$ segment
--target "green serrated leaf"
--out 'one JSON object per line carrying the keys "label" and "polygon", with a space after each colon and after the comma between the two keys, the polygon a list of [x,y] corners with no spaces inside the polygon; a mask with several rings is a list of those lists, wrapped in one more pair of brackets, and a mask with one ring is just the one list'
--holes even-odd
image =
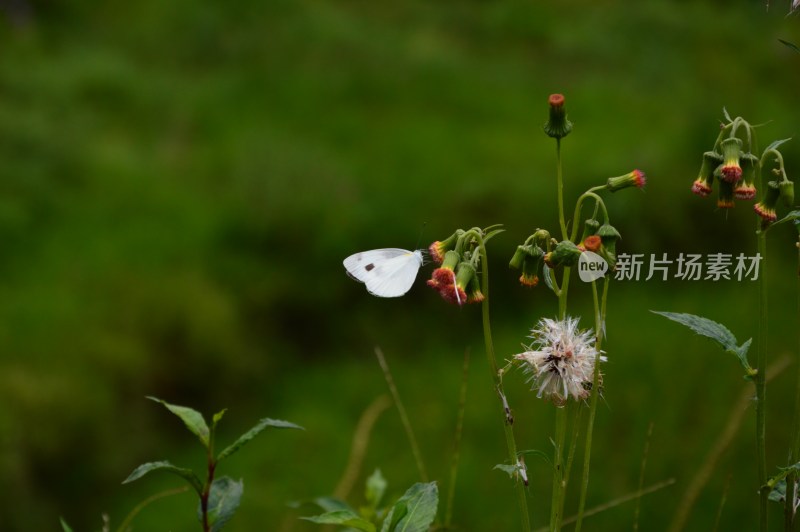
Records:
{"label": "green serrated leaf", "polygon": [[62,516],[62,518],[60,518],[60,522],[62,527],[63,532],[73,532],[71,528],[65,521]]}
{"label": "green serrated leaf", "polygon": [[[243,484],[242,480],[236,481],[226,476],[215,480],[212,484],[209,494],[208,501],[208,517],[212,532],[217,532],[222,529],[227,522],[232,518],[239,505],[243,491]],[[198,502],[198,518],[202,523],[202,507]]]}
{"label": "green serrated leaf", "polygon": [[387,482],[381,473],[380,469],[376,469],[372,475],[366,480],[366,490],[365,497],[368,504],[371,509],[377,509],[385,493],[387,486]]}
{"label": "green serrated leaf", "polygon": [[232,444],[219,453],[217,460],[218,462],[239,450],[242,446],[250,441],[267,428],[294,429],[305,430],[304,428],[287,421],[264,418],[258,422],[255,426],[241,436]]}
{"label": "green serrated leaf", "polygon": [[438,503],[438,488],[435,481],[428,483],[417,483],[410,487],[406,492],[395,504],[384,522],[383,530],[387,532],[427,532],[436,515]]}
{"label": "green serrated leaf", "polygon": [[376,526],[362,518],[350,510],[337,510],[316,516],[304,517],[299,518],[305,520],[319,524],[326,524],[348,526],[366,532],[375,532]]}
{"label": "green serrated leaf", "polygon": [[654,311],[650,311],[683,325],[693,330],[698,334],[712,339],[719,343],[727,352],[729,350],[735,353],[738,349],[738,345],[735,336],[724,326],[718,323],[703,317],[691,314]]}
{"label": "green serrated leaf", "polygon": [[552,291],[555,292],[554,285],[553,287],[551,276],[550,277],[551,269],[545,264],[543,264],[543,275],[546,286]]}
{"label": "green serrated leaf", "polygon": [[792,50],[798,53],[800,53],[800,48],[796,45],[792,43],[779,38],[778,41]]}
{"label": "green serrated leaf", "polygon": [[132,482],[153,471],[165,471],[179,476],[187,481],[198,494],[202,494],[202,483],[192,470],[184,468],[180,468],[172,464],[168,461],[158,461],[143,464],[137,467],[121,484],[126,484]]}
{"label": "green serrated leaf", "polygon": [[171,404],[156,397],[148,396],[146,398],[162,404],[169,410],[183,421],[188,429],[197,436],[206,448],[209,446],[209,429],[202,415],[198,412],[190,408]]}

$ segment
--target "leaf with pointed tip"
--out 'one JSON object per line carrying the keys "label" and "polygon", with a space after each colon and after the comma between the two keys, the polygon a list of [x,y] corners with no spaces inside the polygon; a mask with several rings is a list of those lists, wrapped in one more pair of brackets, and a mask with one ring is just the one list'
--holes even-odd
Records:
{"label": "leaf with pointed tip", "polygon": [[255,426],[241,436],[232,444],[219,453],[217,460],[218,462],[239,450],[242,446],[250,441],[267,428],[294,429],[305,430],[304,428],[284,420],[277,420],[268,418],[264,418],[258,422]]}
{"label": "leaf with pointed tip", "polygon": [[764,153],[765,153],[771,150],[776,149],[783,144],[788,141],[791,140],[791,136],[790,138],[783,139],[774,141],[769,145],[765,148]]}
{"label": "leaf with pointed tip", "polygon": [[180,468],[172,464],[168,461],[158,461],[143,464],[137,467],[121,484],[126,484],[132,482],[153,471],[160,470],[175,474],[186,480],[195,490],[198,494],[202,494],[202,483],[193,471],[185,468]]}
{"label": "leaf with pointed tip", "polygon": [[792,50],[798,53],[800,53],[800,48],[796,45],[792,43],[779,38],[778,41]]}
{"label": "leaf with pointed tip", "polygon": [[773,223],[773,226],[781,224],[786,222],[793,221],[797,224],[800,219],[800,210],[793,210],[785,215],[782,219],[777,221],[778,222]]}
{"label": "leaf with pointed tip", "polygon": [[435,481],[428,483],[417,483],[411,486],[406,492],[394,505],[384,521],[382,532],[427,532],[436,515],[438,503],[438,489]]}
{"label": "leaf with pointed tip", "polygon": [[545,264],[543,264],[543,275],[546,286],[552,291],[555,292],[554,285],[553,287],[551,276],[551,269]]}
{"label": "leaf with pointed tip", "polygon": [[380,469],[376,469],[372,475],[366,480],[366,489],[365,498],[370,508],[377,509],[385,493],[387,486],[387,482],[381,473]]}
{"label": "leaf with pointed tip", "polygon": [[156,397],[147,396],[148,399],[160,403],[181,419],[189,430],[197,436],[206,448],[209,446],[209,429],[202,415],[198,412],[190,408],[171,404]]}
{"label": "leaf with pointed tip", "polygon": [[483,241],[484,245],[492,238],[498,234],[505,232],[505,229],[495,229],[490,232],[483,237]]}
{"label": "leaf with pointed tip", "polygon": [[752,343],[752,337],[744,343],[740,346],[732,350],[734,354],[738,357],[742,365],[746,369],[751,369],[747,358],[747,354]]}
{"label": "leaf with pointed tip", "polygon": [[518,470],[518,465],[500,464],[496,464],[493,469],[502,471],[508,474],[512,479]]}
{"label": "leaf with pointed tip", "polygon": [[693,330],[698,334],[712,339],[716,341],[726,350],[736,350],[738,346],[735,336],[724,326],[718,323],[703,317],[691,314],[656,311],[650,311],[681,324]]}
{"label": "leaf with pointed tip", "polygon": [[366,532],[375,532],[375,525],[367,521],[350,510],[338,510],[316,516],[306,517],[299,517],[304,520],[319,524],[327,524],[347,526]]}
{"label": "leaf with pointed tip", "polygon": [[215,428],[218,423],[223,417],[227,410],[228,409],[224,409],[219,412],[214,414],[212,418],[212,427],[214,427]]}
{"label": "leaf with pointed tip", "polygon": [[726,108],[724,106],[723,109],[723,114],[726,119],[728,122],[732,122],[732,118],[730,116]]}
{"label": "leaf with pointed tip", "polygon": [[[233,516],[239,505],[243,491],[243,481],[235,481],[229,477],[225,476],[214,480],[211,486],[208,499],[208,518],[212,532],[218,532]],[[198,518],[202,523],[202,506],[198,502]]]}
{"label": "leaf with pointed tip", "polygon": [[62,527],[63,532],[73,532],[71,528],[65,521],[63,518],[60,518],[60,522]]}
{"label": "leaf with pointed tip", "polygon": [[316,497],[312,502],[318,506],[326,512],[329,512],[339,510],[348,510],[354,513],[354,511],[346,502],[341,500],[334,497]]}

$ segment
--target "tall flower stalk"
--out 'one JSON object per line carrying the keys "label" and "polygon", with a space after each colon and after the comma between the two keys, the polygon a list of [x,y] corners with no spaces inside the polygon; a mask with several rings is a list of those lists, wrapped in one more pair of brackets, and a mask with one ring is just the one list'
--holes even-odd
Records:
{"label": "tall flower stalk", "polygon": [[[773,489],[795,472],[793,464],[798,457],[794,441],[789,451],[790,463],[778,476],[769,479],[766,455],[766,373],[768,353],[767,233],[770,228],[787,221],[796,221],[800,216],[800,211],[793,211],[779,222],[776,209],[780,199],[789,208],[794,204],[794,183],[787,178],[782,155],[778,149],[788,139],[772,142],[758,158],[756,154],[755,128],[741,117],[733,118],[724,110],[725,119],[711,151],[704,153],[699,175],[692,185],[692,192],[701,197],[707,197],[716,185],[720,188],[717,203],[719,209],[734,209],[737,200],[759,200],[753,207],[756,217],[757,258],[761,273],[758,277],[758,337],[756,345],[756,369],[751,368],[747,359],[750,340],[739,346],[731,333],[721,325],[701,317],[687,314],[660,313],[667,317],[719,342],[725,350],[737,356],[745,371],[745,377],[754,381],[756,408],[755,434],[756,442],[756,462],[759,484],[759,530],[766,532],[768,528],[768,501],[772,498],[783,501],[780,494],[773,497]],[[787,530],[791,529],[794,516],[794,484],[784,489],[785,505],[785,525]],[[775,164],[770,173],[776,178],[769,181],[762,171],[771,160]],[[800,394],[800,378],[797,389]]]}
{"label": "tall flower stalk", "polygon": [[[565,213],[562,153],[562,139],[572,131],[572,125],[566,117],[563,95],[552,95],[549,100],[550,116],[544,127],[545,133],[556,140],[556,180],[560,241],[553,239],[548,231],[539,228],[518,247],[510,263],[511,268],[522,269],[521,284],[530,287],[537,286],[540,266],[546,283],[559,300],[556,320],[542,319],[532,332],[533,343],[528,351],[514,357],[530,373],[539,397],[546,397],[557,407],[555,413],[553,469],[550,520],[550,531],[561,530],[569,475],[580,430],[582,406],[589,400],[589,414],[584,446],[584,457],[580,505],[576,529],[581,527],[588,485],[592,432],[602,379],[599,363],[604,358],[600,349],[604,332],[605,308],[609,282],[607,276],[604,281],[602,301],[598,296],[594,281],[613,271],[616,261],[615,246],[620,234],[610,225],[607,208],[599,193],[616,191],[631,187],[642,188],[646,180],[643,172],[635,170],[625,175],[608,179],[604,185],[591,188],[579,197],[576,203],[570,232]],[[588,261],[594,261],[593,266],[602,265],[604,269],[588,280],[589,272],[580,270],[582,280],[592,282],[595,324],[593,333],[577,333],[577,319],[568,317],[568,297],[573,269],[585,267]],[[595,205],[593,215],[581,224],[582,210],[587,200]],[[572,425],[572,442],[565,460],[567,435]],[[575,408],[566,408],[570,398],[577,403]],[[578,237],[581,226],[584,232]]]}

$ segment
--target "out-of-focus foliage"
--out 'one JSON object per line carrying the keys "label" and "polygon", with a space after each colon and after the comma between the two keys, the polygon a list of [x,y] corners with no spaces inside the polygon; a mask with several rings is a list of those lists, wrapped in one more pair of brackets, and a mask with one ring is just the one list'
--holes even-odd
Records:
{"label": "out-of-focus foliage", "polygon": [[[413,247],[425,221],[424,241],[446,236],[456,227],[503,223],[508,231],[489,245],[497,355],[513,354],[537,318],[555,312],[547,290],[520,291],[506,265],[514,245],[536,227],[556,225],[553,142],[541,133],[548,93],[563,91],[574,130],[564,143],[566,198],[637,166],[648,173],[645,194],[619,193],[608,201],[623,253],[754,252],[753,215],[746,206],[727,215],[688,193],[704,151],[711,147],[722,107],[763,126],[760,142],[797,135],[797,90],[800,74],[797,54],[777,41],[799,42],[797,19],[757,2],[525,2],[195,1],[105,3],[5,1],[0,31],[0,460],[3,530],[55,530],[61,515],[77,530],[99,529],[102,511],[118,523],[142,498],[176,483],[119,485],[134,465],[163,456],[191,455],[182,430],[154,413],[146,394],[211,412],[230,407],[220,438],[231,439],[265,415],[294,420],[308,431],[229,459],[228,473],[248,486],[230,530],[308,530],[286,502],[330,493],[344,470],[353,429],[362,410],[386,388],[371,353],[379,343],[388,356],[434,478],[446,479],[464,348],[472,347],[473,360],[454,520],[473,530],[516,526],[515,504],[507,476],[491,468],[503,459],[501,421],[483,366],[477,313],[444,306],[422,283],[399,301],[373,299],[345,276],[340,261],[353,251],[388,246]],[[725,425],[726,415],[745,385],[738,369],[698,339],[680,333],[646,309],[696,313],[724,323],[740,338],[755,336],[753,283],[654,281],[613,284],[609,308],[605,403],[598,416],[589,507],[636,490],[647,425],[654,422],[646,480],[677,478],[677,484],[642,500],[642,525],[668,522],[684,488]],[[716,470],[691,519],[695,529],[709,529],[730,474],[730,487],[720,530],[755,522],[755,476],[749,420]],[[778,231],[771,239],[773,359],[796,347],[794,236]],[[379,467],[400,486],[415,483],[411,456],[394,412],[378,420],[363,471]],[[508,376],[521,447],[549,451],[552,412]],[[195,530],[192,499],[186,494],[154,502],[135,520],[136,530]],[[780,465],[787,443],[793,369],[773,382],[769,397],[770,465]],[[530,463],[533,523],[547,521],[548,464]],[[633,508],[623,505],[586,522],[600,530],[630,527]],[[800,176],[800,143],[784,146],[790,177]],[[589,316],[589,292],[578,287],[571,305]]]}

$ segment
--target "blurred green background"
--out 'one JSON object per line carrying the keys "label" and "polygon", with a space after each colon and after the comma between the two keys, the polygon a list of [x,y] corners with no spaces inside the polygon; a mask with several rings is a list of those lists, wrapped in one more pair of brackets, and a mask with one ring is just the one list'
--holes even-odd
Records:
{"label": "blurred green background", "polygon": [[[506,265],[515,246],[537,227],[556,228],[554,144],[541,133],[549,93],[564,92],[575,129],[563,144],[567,204],[588,187],[638,167],[650,177],[646,191],[627,190],[607,199],[613,222],[623,235],[621,251],[644,253],[754,253],[753,215],[748,204],[725,213],[688,192],[703,154],[715,140],[723,107],[758,124],[761,143],[797,135],[800,57],[776,40],[800,41],[797,18],[785,16],[789,3],[673,1],[518,2],[194,1],[110,3],[4,1],[0,36],[0,509],[2,531],[56,530],[61,515],[77,530],[100,530],[103,512],[117,525],[136,504],[153,493],[181,485],[179,479],[155,474],[128,486],[119,484],[138,463],[161,459],[199,469],[203,453],[175,417],[143,396],[152,395],[211,414],[227,406],[218,441],[227,443],[264,416],[291,420],[308,430],[269,432],[234,456],[219,473],[245,479],[245,496],[229,530],[316,530],[286,503],[331,493],[344,470],[355,426],[363,410],[387,389],[372,348],[382,346],[417,433],[431,477],[446,486],[464,351],[472,352],[464,435],[453,520],[464,530],[516,530],[518,515],[511,482],[492,466],[506,459],[501,423],[487,371],[477,308],[450,307],[424,285],[425,269],[406,298],[376,299],[345,275],[340,261],[351,252],[380,247],[414,247],[424,221],[423,246],[457,228],[504,223],[508,231],[490,242],[493,323],[498,357],[511,357],[538,318],[555,314],[555,300],[545,287],[522,291]],[[735,359],[648,309],[694,312],[726,323],[741,341],[756,334],[756,283],[651,281],[613,283],[610,293],[605,394],[597,418],[589,507],[636,491],[649,424],[653,424],[644,484],[675,478],[677,483],[642,499],[640,523],[644,531],[664,528],[746,387]],[[691,513],[690,530],[709,530],[724,497],[720,530],[755,529],[757,504],[751,410]],[[795,234],[788,227],[771,235],[771,358],[797,353]],[[380,466],[395,495],[419,479],[396,410],[388,410],[376,423],[360,478]],[[521,373],[506,377],[520,448],[549,451],[553,409],[528,392]],[[777,376],[768,390],[769,467],[785,464],[796,365]],[[134,530],[197,531],[193,499],[185,494],[154,502],[137,517]],[[550,474],[546,463],[530,458],[529,502],[536,526],[547,522]],[[628,502],[589,519],[590,530],[630,528],[635,506]],[[575,282],[569,312],[590,326],[590,291]],[[798,140],[784,149],[790,177],[800,172]],[[361,504],[360,486],[350,499]],[[771,523],[781,525],[777,505]]]}

